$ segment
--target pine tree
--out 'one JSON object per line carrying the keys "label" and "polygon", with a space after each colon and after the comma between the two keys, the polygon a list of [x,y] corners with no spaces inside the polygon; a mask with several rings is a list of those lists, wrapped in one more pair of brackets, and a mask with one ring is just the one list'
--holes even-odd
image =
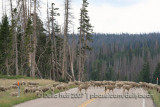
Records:
{"label": "pine tree", "polygon": [[158,80],[158,84],[160,84],[160,63],[158,63],[156,68],[153,74],[153,76],[152,83],[156,84],[157,82],[157,77],[159,81]]}
{"label": "pine tree", "polygon": [[3,71],[7,71],[8,72],[4,73],[8,75],[9,73],[9,59],[11,55],[12,41],[12,36],[10,34],[9,23],[7,15],[4,15],[2,21],[0,33],[0,54],[1,52],[0,56],[1,68],[4,68],[4,66],[7,68]]}
{"label": "pine tree", "polygon": [[149,62],[145,62],[147,63],[144,63],[142,71],[141,70],[139,80],[143,82],[148,82],[149,84],[150,80],[150,71]]}
{"label": "pine tree", "polygon": [[87,1],[88,0],[83,0],[83,2],[80,14],[80,27],[78,28],[80,33],[79,38],[79,49],[78,51],[79,57],[78,61],[79,59],[79,75],[78,79],[81,80],[82,80],[83,76],[82,78],[85,69],[85,65],[84,67],[86,60],[86,51],[90,51],[93,49],[88,45],[89,44],[87,43],[92,41],[92,35],[93,31],[92,27],[93,28],[91,24],[90,23],[90,19],[88,15],[88,11],[87,8],[89,4]]}
{"label": "pine tree", "polygon": [[106,74],[106,79],[109,80],[114,80],[114,72],[112,68],[109,68]]}

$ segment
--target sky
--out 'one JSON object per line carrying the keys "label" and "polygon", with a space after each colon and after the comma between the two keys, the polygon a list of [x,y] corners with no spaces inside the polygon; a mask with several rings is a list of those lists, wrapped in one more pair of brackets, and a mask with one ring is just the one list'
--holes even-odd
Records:
{"label": "sky", "polygon": [[[88,0],[89,4],[89,7],[88,7],[91,23],[94,27],[94,32],[99,33],[140,33],[159,32],[160,30],[160,0]],[[70,31],[74,31],[77,32],[77,29],[79,25],[79,15],[82,2],[82,0],[71,0],[71,8],[72,8],[71,12],[72,12],[74,17],[73,22],[74,25],[70,25]],[[59,11],[61,15],[60,17],[57,17],[58,23],[63,26],[64,20],[64,0],[48,0],[49,4],[53,2],[55,3],[55,7],[60,7]],[[42,0],[40,9],[41,11],[39,14],[43,21],[45,22],[46,20],[46,4],[47,0]],[[0,1],[0,8],[1,6],[2,8],[1,3]],[[1,13],[1,8],[0,9],[0,15]]]}

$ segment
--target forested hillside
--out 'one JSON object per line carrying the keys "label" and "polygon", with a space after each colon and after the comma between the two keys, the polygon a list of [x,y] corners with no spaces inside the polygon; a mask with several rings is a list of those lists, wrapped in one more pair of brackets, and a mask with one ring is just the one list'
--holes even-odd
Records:
{"label": "forested hillside", "polygon": [[[160,66],[159,62],[160,56],[160,33],[140,34],[124,34],[126,33],[118,34],[95,34],[93,30],[92,24],[90,22],[88,7],[89,3],[85,0],[82,0],[82,4],[79,10],[79,23],[78,28],[74,28],[72,21],[73,17],[71,10],[71,6],[72,2],[69,0],[64,0],[64,14],[59,14],[59,7],[56,7],[55,3],[47,3],[46,8],[46,17],[45,21],[41,19],[41,16],[38,11],[40,7],[40,0],[19,0],[15,1],[10,0],[9,2],[10,6],[9,11],[6,9],[4,9],[8,11],[3,11],[2,17],[0,23],[0,75],[18,75],[50,79],[60,81],[71,81],[79,80],[77,81],[94,80],[121,80],[138,81],[155,82],[157,77],[160,76]],[[57,19],[60,15],[64,16],[64,25],[59,25]],[[74,29],[78,29],[78,33],[77,31],[75,35]]]}
{"label": "forested hillside", "polygon": [[[153,74],[157,66],[157,65],[160,61],[160,34],[158,33],[142,34],[125,34],[121,33],[123,34],[95,34],[93,37],[93,44],[92,42],[93,50],[89,57],[88,55],[87,71],[90,78],[90,79],[97,80],[101,80],[105,79],[110,80],[120,80],[145,81],[152,82],[152,78],[154,82],[156,79],[160,74],[160,73],[154,76],[156,77],[153,78]],[[143,73],[144,70],[149,71],[148,74],[145,72],[146,74]]]}

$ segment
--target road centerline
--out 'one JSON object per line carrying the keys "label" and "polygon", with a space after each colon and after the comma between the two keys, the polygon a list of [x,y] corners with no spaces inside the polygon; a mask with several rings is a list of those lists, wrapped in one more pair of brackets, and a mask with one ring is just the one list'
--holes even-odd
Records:
{"label": "road centerline", "polygon": [[[91,99],[90,99],[86,101],[77,107],[84,107],[97,99],[99,98],[93,98]],[[104,95],[105,93],[106,92],[102,92],[101,94],[100,92],[100,95]],[[107,92],[109,92],[108,90]]]}

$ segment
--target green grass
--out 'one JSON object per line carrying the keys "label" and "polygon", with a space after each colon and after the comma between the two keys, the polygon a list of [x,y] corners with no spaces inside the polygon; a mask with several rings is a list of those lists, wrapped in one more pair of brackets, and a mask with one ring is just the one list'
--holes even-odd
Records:
{"label": "green grass", "polygon": [[152,98],[156,106],[156,107],[160,107],[160,93],[159,93],[155,90],[149,90],[149,93],[153,95]]}
{"label": "green grass", "polygon": [[[17,75],[19,76],[12,76],[4,75],[0,75],[0,79],[34,79],[31,77],[21,76]],[[37,77],[36,79],[38,79]]]}
{"label": "green grass", "polygon": [[[8,90],[5,92],[0,92],[0,107],[10,107],[17,104],[23,103],[23,102],[39,98],[37,97],[36,97],[35,93],[24,94],[23,91],[24,93],[24,88],[27,86],[21,86],[20,91],[21,89],[21,92],[20,97],[13,97],[9,94],[12,92],[16,92],[19,90],[15,89]],[[0,79],[0,86],[8,86],[18,81],[20,82],[23,81],[31,81],[40,83],[40,86],[45,86],[49,84],[53,84],[55,82],[51,80],[32,79],[28,78],[30,79],[9,79],[3,80],[5,79]],[[59,89],[55,89],[54,93],[57,94],[55,93],[63,92],[58,90]],[[71,86],[68,87],[70,88],[74,88],[77,86],[73,85]],[[51,94],[51,91],[47,91],[46,94]]]}
{"label": "green grass", "polygon": [[[0,107],[10,107],[17,104],[22,103],[26,101],[27,101],[37,98],[35,95],[36,94],[31,93],[33,94],[25,94],[21,91],[20,97],[14,97],[9,94],[12,92],[17,92],[17,90],[15,89],[11,89],[13,90],[9,90],[5,92],[0,92]],[[21,90],[24,90],[24,87],[21,87]]]}

